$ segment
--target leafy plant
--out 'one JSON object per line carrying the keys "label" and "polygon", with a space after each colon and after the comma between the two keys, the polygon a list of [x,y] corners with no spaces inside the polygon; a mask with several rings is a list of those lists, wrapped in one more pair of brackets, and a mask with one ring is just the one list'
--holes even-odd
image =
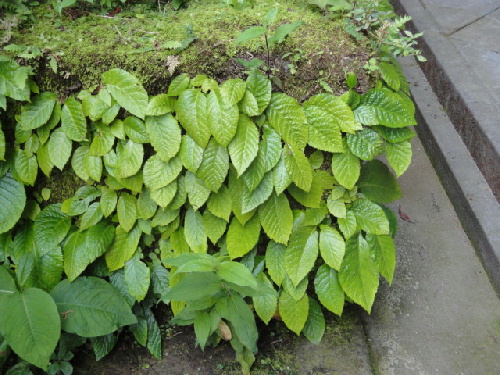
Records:
{"label": "leafy plant", "polygon": [[[62,101],[53,93],[40,93],[29,79],[31,71],[10,60],[0,60],[0,106],[3,110],[0,135],[0,282],[5,286],[0,293],[0,333],[3,343],[22,359],[45,370],[62,371],[71,350],[64,352],[61,340],[68,334],[91,340],[97,359],[108,353],[121,330],[128,325],[136,340],[158,357],[162,356],[159,329],[151,309],[159,301],[170,304],[176,324],[193,324],[200,347],[229,339],[246,374],[250,369],[256,350],[257,332],[250,302],[259,318],[266,323],[278,314],[289,329],[317,343],[325,330],[321,306],[340,315],[347,299],[370,311],[381,275],[391,283],[395,265],[395,216],[385,205],[402,195],[390,166],[399,177],[411,163],[411,125],[415,125],[413,105],[406,94],[405,77],[388,69],[380,86],[361,95],[351,90],[340,97],[329,94],[317,94],[301,104],[285,93],[271,93],[271,81],[254,68],[246,80],[230,79],[221,84],[205,76],[177,75],[165,92],[150,98],[134,74],[116,68],[105,72],[98,90],[85,90]],[[72,171],[81,181],[70,196],[58,203],[48,204],[31,193],[42,189],[40,174],[50,177],[53,169]],[[278,43],[287,33],[278,31],[269,38]],[[347,78],[348,88],[356,87],[356,77],[350,73]],[[271,24],[274,12],[268,13],[262,26]],[[389,166],[375,159],[385,153]]]}

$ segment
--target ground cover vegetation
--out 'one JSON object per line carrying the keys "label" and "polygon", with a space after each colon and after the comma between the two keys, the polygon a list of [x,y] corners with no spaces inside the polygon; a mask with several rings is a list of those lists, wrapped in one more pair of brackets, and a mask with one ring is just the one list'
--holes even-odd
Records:
{"label": "ground cover vegetation", "polygon": [[[247,1],[209,4],[225,17],[239,17],[240,8],[259,8],[251,23],[240,25],[215,59],[224,61],[218,69],[234,69],[222,76],[171,68],[196,45],[201,31],[191,24],[175,31],[178,38],[154,39],[132,44],[138,55],[164,53],[169,64],[151,75],[107,61],[102,71],[85,78],[77,63],[64,61],[64,40],[34,32],[43,43],[54,42],[50,47],[18,43],[35,39],[17,26],[29,21],[36,31],[40,8],[90,13],[89,2],[61,1],[41,5],[21,0],[0,6],[10,26],[3,24],[6,55],[0,58],[0,366],[8,367],[7,374],[72,373],[72,350],[90,340],[97,360],[103,357],[115,346],[120,332],[127,330],[156,357],[162,357],[161,334],[152,309],[159,304],[168,305],[173,314],[172,324],[192,325],[200,348],[229,340],[244,373],[249,373],[257,351],[258,335],[256,317],[266,324],[280,318],[289,329],[317,344],[325,333],[324,309],[341,316],[345,303],[356,303],[370,313],[381,276],[391,283],[395,266],[396,217],[385,205],[402,196],[395,176],[402,175],[411,163],[414,112],[406,81],[393,56],[418,54],[413,34],[396,35],[407,19],[396,18],[387,2],[310,1],[299,6],[330,24],[341,25],[377,53],[358,63],[359,72],[343,71],[338,88],[329,74],[317,75],[303,92],[286,89],[314,60],[305,46],[287,40],[306,35],[307,20],[302,14]],[[150,3],[156,13],[171,12],[176,17],[208,2]],[[101,18],[115,22],[115,15],[109,13],[119,2],[103,1],[93,4],[107,14]],[[80,84],[68,90],[60,89],[68,74],[77,75]],[[144,4],[132,4],[134,17],[140,20],[147,14]],[[119,41],[136,38],[111,23]],[[59,80],[49,89],[48,71]],[[70,20],[82,27],[94,17],[88,13],[86,21]],[[55,18],[63,29],[72,27]],[[162,90],[157,83],[168,78]],[[151,90],[144,88],[143,81],[149,81]],[[387,164],[376,159],[384,154]]]}

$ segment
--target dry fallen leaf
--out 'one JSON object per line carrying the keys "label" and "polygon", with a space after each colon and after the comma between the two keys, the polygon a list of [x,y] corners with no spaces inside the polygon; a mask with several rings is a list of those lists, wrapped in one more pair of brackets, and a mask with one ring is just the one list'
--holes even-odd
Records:
{"label": "dry fallen leaf", "polygon": [[218,326],[218,332],[219,334],[224,340],[228,341],[232,339],[232,334],[230,329],[228,325],[227,325],[225,321],[221,320]]}
{"label": "dry fallen leaf", "polygon": [[401,210],[401,206],[399,206],[399,215],[401,219],[407,222],[414,223],[406,213],[405,213]]}

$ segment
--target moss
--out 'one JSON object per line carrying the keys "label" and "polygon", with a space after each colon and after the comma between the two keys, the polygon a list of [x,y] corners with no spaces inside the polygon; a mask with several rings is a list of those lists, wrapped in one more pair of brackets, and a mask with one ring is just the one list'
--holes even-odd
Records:
{"label": "moss", "polygon": [[50,177],[39,178],[35,187],[35,191],[41,192],[45,188],[50,189],[50,199],[45,203],[50,204],[61,203],[65,200],[73,197],[77,189],[82,186],[86,185],[86,183],[75,175],[74,172],[66,169],[62,171],[55,169],[52,172]]}
{"label": "moss", "polygon": [[[275,25],[301,20],[305,23],[270,52],[272,72],[282,83],[284,91],[299,99],[303,99],[322,90],[319,80],[328,83],[337,94],[345,90],[344,80],[346,72],[353,71],[357,73],[362,91],[368,88],[368,80],[362,68],[370,54],[367,46],[360,46],[344,31],[342,22],[332,20],[308,8],[300,1],[284,0],[277,3],[273,1],[261,1],[251,9],[238,10],[224,5],[218,0],[190,1],[188,8],[175,12],[169,11],[164,14],[143,5],[129,8],[111,18],[91,13],[85,13],[73,20],[65,16],[56,16],[49,6],[41,6],[36,10],[37,23],[14,34],[11,42],[22,45],[37,46],[43,50],[46,57],[53,54],[58,59],[58,74],[53,73],[48,67],[46,58],[33,62],[37,71],[38,84],[42,90],[55,91],[64,95],[97,85],[103,72],[116,66],[135,73],[142,81],[149,93],[154,94],[164,91],[172,76],[179,73],[204,74],[214,77],[221,81],[231,77],[244,77],[244,68],[235,62],[234,58],[250,59],[253,55],[267,61],[264,38],[254,39],[236,48],[234,40],[239,33],[248,27],[258,24],[271,6],[276,6],[279,10]],[[197,39],[177,55],[165,47],[168,42],[185,40],[187,34],[186,27],[191,27]],[[297,61],[292,61],[290,57],[282,58],[287,53],[293,53]],[[293,63],[296,73],[288,66]]]}

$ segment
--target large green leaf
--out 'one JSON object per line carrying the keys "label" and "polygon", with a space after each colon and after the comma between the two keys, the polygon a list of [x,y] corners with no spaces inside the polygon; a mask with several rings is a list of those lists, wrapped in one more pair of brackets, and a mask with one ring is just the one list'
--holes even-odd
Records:
{"label": "large green leaf", "polygon": [[170,290],[165,297],[170,300],[181,301],[195,301],[206,297],[210,297],[219,292],[222,288],[222,283],[219,277],[218,277],[212,272],[194,272],[188,274],[184,277],[174,286]]}
{"label": "large green leaf", "polygon": [[121,106],[134,115],[140,118],[144,118],[145,111],[148,106],[148,96],[144,88],[140,84],[137,78],[133,75],[121,69],[115,68],[105,72],[102,76],[103,83],[106,85],[106,88],[116,101]]}
{"label": "large green leaf", "polygon": [[241,183],[242,193],[241,200],[242,198],[242,214],[245,214],[251,212],[266,201],[270,196],[273,191],[273,174],[269,172],[264,175],[264,177],[258,186],[251,192],[248,189],[244,183]]}
{"label": "large green leaf", "polygon": [[93,202],[88,208],[81,217],[79,228],[81,230],[85,230],[98,223],[104,216],[99,202]]}
{"label": "large green leaf", "polygon": [[168,206],[173,200],[177,192],[178,185],[177,181],[173,181],[168,185],[151,191],[150,193],[151,199],[161,207],[164,208]]}
{"label": "large green leaf", "polygon": [[38,171],[38,165],[36,155],[28,156],[25,150],[16,150],[14,156],[14,160],[12,173],[13,173],[15,177],[26,185],[32,186],[35,184]]}
{"label": "large green leaf", "polygon": [[227,222],[229,222],[229,218],[232,211],[232,199],[229,190],[226,186],[222,186],[217,193],[212,193],[209,198],[207,203],[207,207],[210,212],[214,215],[225,220]]}
{"label": "large green leaf", "polygon": [[374,160],[364,164],[361,169],[360,177],[357,185],[361,191],[367,198],[376,202],[385,204],[401,198],[402,194],[400,187],[398,183],[389,169],[384,163],[378,160]]}
{"label": "large green leaf", "polygon": [[371,128],[376,131],[387,141],[391,143],[398,143],[411,140],[415,136],[415,132],[408,127],[398,128],[392,128],[384,126],[372,126]]}
{"label": "large green leaf", "polygon": [[371,234],[367,234],[366,239],[371,248],[375,255],[375,260],[377,264],[379,271],[390,284],[392,283],[394,273],[396,264],[396,255],[394,241],[391,236],[379,236]]}
{"label": "large green leaf", "polygon": [[61,204],[52,204],[43,209],[37,216],[34,223],[34,238],[37,245],[42,248],[48,249],[58,245],[62,242],[69,230],[71,225],[71,218],[67,215],[61,212]]}
{"label": "large green leaf", "polygon": [[362,235],[359,234],[346,241],[346,254],[339,273],[339,278],[340,284],[347,295],[356,303],[361,305],[369,314],[375,298],[379,283],[379,274],[377,266],[370,250],[370,246]]}
{"label": "large green leaf", "polygon": [[321,150],[332,152],[343,152],[344,150],[341,130],[337,118],[321,108],[316,106],[305,106],[304,111],[306,115],[309,126],[309,133],[308,144],[311,146]]}
{"label": "large green leaf", "polygon": [[227,226],[227,222],[225,220],[218,217],[212,214],[209,210],[205,210],[203,214],[203,223],[204,229],[208,237],[214,245],[215,245],[226,231]]}
{"label": "large green leaf", "polygon": [[332,312],[340,316],[342,314],[345,301],[345,294],[338,280],[338,274],[336,270],[323,263],[317,271],[314,282],[315,291],[322,305]]}
{"label": "large green leaf", "polygon": [[110,127],[101,123],[95,123],[95,130],[93,133],[92,144],[91,142],[90,147],[89,154],[96,156],[103,156],[107,154],[111,150],[114,145],[115,141],[115,136],[112,131]]}
{"label": "large green leaf", "polygon": [[74,281],[64,280],[61,282],[52,290],[51,295],[57,305],[57,309],[61,316],[62,329],[69,333],[74,333],[83,337],[93,337],[106,335],[115,331],[122,326],[133,324],[137,321],[125,299],[121,296],[119,291],[105,280],[94,277],[80,277]]}
{"label": "large green leaf", "polygon": [[185,183],[186,189],[190,204],[192,205],[194,209],[199,209],[207,200],[211,194],[211,190],[205,185],[203,181],[199,179],[191,172],[186,172]]}
{"label": "large green leaf", "polygon": [[391,143],[387,144],[386,153],[387,160],[396,173],[397,177],[401,176],[407,169],[411,163],[412,155],[412,149],[410,141],[404,141],[399,143]]}
{"label": "large green leaf", "polygon": [[163,115],[171,112],[173,109],[175,103],[175,99],[170,97],[165,93],[154,96],[150,98],[147,110],[145,115],[158,116]]}
{"label": "large green leaf", "polygon": [[17,292],[18,290],[16,285],[14,279],[7,269],[2,264],[0,267],[0,306],[6,305],[5,301],[8,296]]}
{"label": "large green leaf", "polygon": [[285,256],[285,269],[290,278],[296,287],[312,269],[317,258],[319,249],[318,240],[318,233],[314,227],[299,227],[293,231],[290,237]]}
{"label": "large green leaf", "polygon": [[205,95],[198,90],[194,89],[187,89],[181,93],[176,104],[176,112],[178,120],[189,136],[195,140],[197,144],[203,148],[207,146],[211,133],[207,119],[207,101]]}
{"label": "large green leaf", "polygon": [[352,134],[348,134],[346,138],[349,147],[353,154],[357,156],[363,160],[372,160],[383,153],[385,149],[384,141],[380,135],[375,131],[371,129],[367,128]]}
{"label": "large green leaf", "polygon": [[245,93],[246,87],[246,83],[240,79],[227,79],[220,87],[220,92],[225,105],[225,107],[230,107],[238,103],[243,97]]}
{"label": "large green leaf", "polygon": [[202,215],[198,212],[189,207],[186,213],[185,219],[184,232],[186,240],[192,250],[196,253],[207,253],[207,236],[204,229]]}
{"label": "large green leaf", "polygon": [[150,283],[150,270],[145,263],[140,260],[140,255],[137,254],[128,261],[126,262],[124,267],[125,281],[127,285],[129,293],[132,296],[138,301],[142,301],[145,297],[148,291]]}
{"label": "large green leaf", "polygon": [[245,30],[238,35],[236,39],[236,44],[240,44],[252,39],[257,38],[265,34],[267,29],[263,26],[254,26]]}
{"label": "large green leaf", "polygon": [[71,95],[65,102],[61,114],[61,126],[64,131],[69,138],[75,141],[82,141],[86,139],[87,126],[85,117],[82,108],[82,104]]}
{"label": "large green leaf", "polygon": [[257,115],[261,114],[267,107],[271,99],[271,81],[267,78],[257,69],[252,69],[246,81],[246,87],[247,91],[251,93],[256,100],[257,108]]}
{"label": "large green leaf", "polygon": [[268,236],[275,241],[280,243],[287,244],[292,231],[293,221],[293,214],[287,198],[284,194],[277,195],[273,192],[268,200],[258,208],[258,213],[263,229]]}
{"label": "large green leaf", "polygon": [[341,264],[345,253],[345,242],[341,235],[339,234],[337,230],[329,226],[321,225],[320,228],[319,247],[321,255],[326,264],[335,269],[339,270]]}
{"label": "large green leaf", "polygon": [[339,183],[341,185],[347,189],[352,189],[355,185],[359,178],[361,169],[361,164],[360,159],[349,150],[347,150],[343,153],[339,154],[334,154],[332,157],[332,171],[335,178]]}
{"label": "large green leaf", "polygon": [[279,160],[277,164],[272,171],[273,175],[273,183],[275,187],[275,190],[278,195],[282,194],[285,189],[292,183],[291,171],[288,171],[285,161],[285,151],[283,151]]}
{"label": "large green leaf", "polygon": [[221,146],[212,138],[211,138],[204,152],[202,161],[196,173],[197,177],[204,181],[205,185],[214,192],[217,192],[226,178],[229,168],[229,155],[227,149]]}
{"label": "large green leaf", "polygon": [[127,193],[121,193],[118,199],[117,208],[117,214],[120,225],[127,232],[131,230],[135,224],[137,219],[137,202],[136,197]]}
{"label": "large green leaf", "polygon": [[302,149],[306,146],[308,139],[308,129],[306,117],[302,108],[294,98],[282,93],[277,93],[272,95],[271,101],[267,109],[267,113],[270,125],[278,132],[283,139],[285,141],[298,149]]}
{"label": "large green leaf", "polygon": [[170,96],[178,96],[189,86],[190,80],[189,76],[186,74],[182,74],[180,75],[179,75],[173,79],[169,86],[167,95]]}
{"label": "large green leaf", "polygon": [[322,312],[321,307],[317,301],[309,297],[309,310],[307,320],[304,327],[303,332],[307,339],[313,343],[318,344],[321,340],[324,334],[325,330],[325,318]]}
{"label": "large green leaf", "polygon": [[204,149],[195,142],[191,137],[183,134],[179,154],[179,156],[185,168],[191,172],[195,174],[203,159]]}
{"label": "large green leaf", "polygon": [[56,94],[46,92],[35,96],[32,100],[30,104],[22,107],[18,123],[19,129],[25,131],[39,128],[49,120],[56,102]]}
{"label": "large green leaf", "polygon": [[241,296],[237,293],[233,293],[225,300],[227,301],[226,308],[222,308],[219,312],[221,316],[229,321],[233,327],[234,333],[241,343],[251,350],[254,354],[257,350],[257,343],[258,333],[253,312]]}
{"label": "large green leaf", "polygon": [[285,265],[285,260],[286,246],[282,244],[276,243],[274,241],[270,241],[268,244],[265,255],[265,261],[266,267],[271,278],[277,286],[281,286],[286,274]]}
{"label": "large green leaf", "polygon": [[58,169],[62,170],[69,159],[71,155],[72,145],[72,141],[67,136],[63,130],[59,128],[52,132],[47,144],[48,150],[49,159]]}
{"label": "large green leaf", "polygon": [[[246,194],[247,204],[249,204],[251,196],[246,187],[242,178],[238,178],[234,167],[230,167],[229,176],[229,190],[231,195],[232,205],[232,210],[235,216],[240,222],[243,226],[250,218],[252,218],[256,210],[252,210],[249,212],[244,213],[243,204],[243,199]],[[268,195],[270,195],[270,191]]]}
{"label": "large green leaf", "polygon": [[382,78],[387,84],[390,87],[395,91],[399,91],[401,84],[401,80],[398,71],[394,65],[388,62],[379,62],[379,68]]}
{"label": "large green leaf", "polygon": [[144,149],[142,144],[136,143],[129,139],[125,141],[119,141],[116,148],[117,161],[116,164],[116,175],[119,179],[123,179],[134,175],[140,170],[143,162],[144,153]]}
{"label": "large green leaf", "polygon": [[297,302],[290,294],[283,290],[279,298],[279,312],[281,317],[288,328],[298,335],[299,335],[303,328],[307,320],[308,315],[309,311],[309,299],[306,293],[302,298]]}
{"label": "large green leaf", "polygon": [[[334,124],[344,132],[349,133],[353,133],[357,130],[361,130],[363,126],[355,121],[354,114],[349,105],[340,98],[330,94],[324,93],[313,96],[304,103],[304,108],[315,107],[329,114],[327,123]],[[319,122],[311,126],[318,129],[312,132],[317,132],[321,129],[320,134],[325,132],[324,126]],[[325,114],[321,113],[321,118],[323,118]]]}
{"label": "large green leaf", "polygon": [[56,305],[50,295],[39,289],[32,288],[19,292],[13,293],[2,299],[5,303],[0,304],[0,332],[13,351],[23,359],[45,370],[47,370],[51,356],[55,349],[60,336],[61,327],[60,320]]}
{"label": "large green leaf", "polygon": [[378,205],[367,199],[358,199],[353,204],[350,210],[355,215],[357,223],[361,229],[367,232],[378,235],[389,235],[389,222],[383,209]]}
{"label": "large green leaf", "polygon": [[182,164],[179,157],[175,157],[165,162],[158,154],[154,154],[145,162],[143,170],[144,184],[151,189],[154,190],[161,188],[168,185],[172,182],[177,179],[182,169]]}
{"label": "large green leaf", "polygon": [[369,91],[361,97],[361,104],[354,110],[356,120],[366,125],[384,125],[388,127],[397,128],[413,125],[416,125],[413,108],[410,108],[398,94],[388,90],[378,89],[374,89]]}
{"label": "large green leaf", "polygon": [[257,101],[255,97],[252,93],[247,90],[244,95],[242,99],[239,103],[239,107],[242,113],[243,113],[249,116],[255,116],[259,115],[259,109]]}
{"label": "large green leaf", "polygon": [[167,161],[178,153],[181,143],[181,130],[175,118],[170,114],[166,114],[161,116],[150,116],[146,117],[146,128],[151,144],[162,160]]}
{"label": "large green leaf", "polygon": [[[128,116],[123,122],[125,133],[128,137],[128,138],[137,143],[150,143],[151,141],[145,122],[134,116]],[[156,130],[156,127],[152,127],[155,129],[152,131]]]}
{"label": "large green leaf", "polygon": [[114,227],[102,222],[87,230],[80,232],[75,232],[69,236],[63,247],[64,257],[64,270],[70,281],[75,280],[86,268],[92,262],[105,253],[106,249],[110,246],[113,241],[115,231]]}
{"label": "large green leaf", "polygon": [[278,305],[278,297],[277,293],[274,289],[272,282],[268,279],[264,272],[262,272],[257,275],[257,281],[260,287],[273,292],[268,293],[261,295],[253,296],[253,302],[255,310],[258,316],[267,324],[276,313]]}
{"label": "large green leaf", "polygon": [[106,263],[110,271],[114,271],[123,267],[126,261],[130,259],[136,251],[139,243],[140,238],[142,233],[138,226],[137,226],[127,233],[121,226],[117,226],[115,233],[115,237],[111,246],[105,254]]}
{"label": "large green leaf", "polygon": [[21,216],[26,202],[26,196],[24,186],[13,178],[9,173],[8,173],[0,177],[0,233],[6,232],[14,226]]}
{"label": "large green leaf", "polygon": [[112,214],[115,210],[117,203],[118,196],[117,195],[116,191],[115,191],[111,189],[105,189],[102,194],[100,200],[100,208],[102,213],[104,217],[107,217]]}
{"label": "large green leaf", "polygon": [[242,175],[244,171],[248,168],[257,155],[258,150],[259,134],[256,126],[251,119],[244,115],[240,115],[237,131],[235,136],[228,147],[232,163],[235,167],[239,175]]}
{"label": "large green leaf", "polygon": [[224,261],[217,265],[217,274],[221,279],[232,283],[240,286],[254,288],[252,289],[257,289],[258,284],[255,278],[245,265],[241,263],[232,261]]}
{"label": "large green leaf", "polygon": [[258,216],[254,215],[245,225],[242,225],[237,218],[233,218],[229,227],[226,237],[226,241],[228,252],[231,258],[236,258],[241,257],[253,249],[256,245],[259,238],[261,226]]}
{"label": "large green leaf", "polygon": [[311,186],[313,178],[312,169],[308,159],[305,156],[303,151],[292,146],[286,145],[284,149],[284,158],[287,171],[292,177],[292,181],[301,189],[307,192],[311,189]]}

